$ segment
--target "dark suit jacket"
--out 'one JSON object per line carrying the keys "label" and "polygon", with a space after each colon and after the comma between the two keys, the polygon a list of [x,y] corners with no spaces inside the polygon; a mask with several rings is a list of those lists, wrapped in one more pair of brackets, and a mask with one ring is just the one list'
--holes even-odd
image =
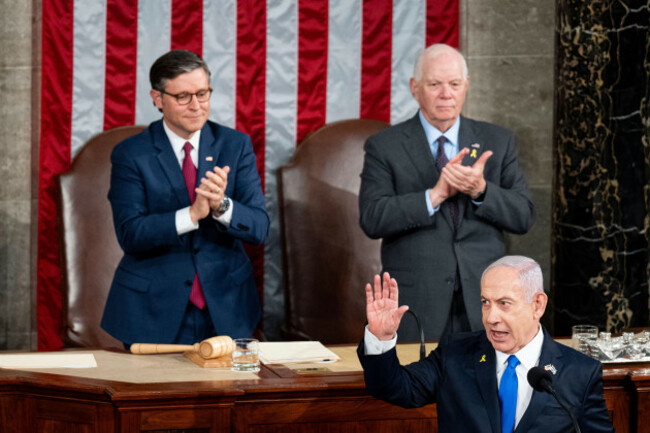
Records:
{"label": "dark suit jacket", "polygon": [[[448,318],[457,266],[460,274],[466,309],[472,330],[481,330],[480,278],[483,271],[490,263],[505,255],[502,231],[525,234],[532,225],[534,208],[523,176],[518,167],[514,136],[509,131],[494,125],[461,117],[459,136],[459,150],[466,147],[477,151],[463,159],[463,165],[472,165],[485,150],[494,151],[485,167],[484,174],[487,184],[485,198],[480,206],[473,204],[468,196],[462,194],[458,196],[460,219],[456,234],[448,207],[444,203],[432,218],[428,215],[425,199],[425,190],[433,187],[440,176],[417,114],[411,119],[371,136],[366,143],[359,199],[361,227],[370,238],[382,238],[381,255],[383,269],[396,279],[400,287],[400,301],[420,313],[427,340],[439,340]],[[398,332],[400,340],[419,340],[419,335],[410,321],[404,320]]]}
{"label": "dark suit jacket", "polygon": [[201,130],[197,181],[215,166],[230,166],[226,195],[232,199],[234,208],[229,229],[209,216],[200,221],[198,230],[178,236],[175,225],[175,211],[191,205],[180,166],[160,120],[153,123],[144,131],[118,144],[112,152],[111,184],[109,194],[118,241],[124,252],[114,277],[102,320],[102,328],[123,342],[171,342],[177,333],[188,302],[194,276],[197,271],[216,332],[234,337],[250,336],[261,315],[258,295],[252,273],[252,265],[243,248],[242,241],[254,244],[261,244],[267,235],[269,223],[252,145],[248,135],[209,121]]}
{"label": "dark suit jacket", "polygon": [[[382,355],[365,356],[363,341],[358,349],[368,391],[374,396],[403,407],[418,407],[437,402],[438,432],[487,432],[500,433],[500,413],[496,375],[496,354],[484,331],[452,334],[443,340],[438,348],[423,361],[400,367],[394,349]],[[599,362],[554,341],[545,330],[539,366],[553,365],[557,371],[553,378],[553,385],[558,396],[566,402],[578,420],[582,433],[597,432],[613,432],[603,395],[602,376],[602,366]],[[529,405],[515,431],[533,433],[573,432],[573,425],[569,416],[550,394],[534,391]]]}

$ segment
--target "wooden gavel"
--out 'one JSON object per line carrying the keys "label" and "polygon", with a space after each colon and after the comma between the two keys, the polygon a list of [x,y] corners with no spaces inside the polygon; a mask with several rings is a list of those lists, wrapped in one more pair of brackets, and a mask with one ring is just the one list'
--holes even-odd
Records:
{"label": "wooden gavel", "polygon": [[171,344],[133,343],[130,348],[130,351],[135,354],[153,354],[191,352],[196,352],[204,359],[212,359],[231,354],[235,348],[235,344],[231,337],[223,335],[209,338],[202,341],[202,342],[191,345]]}

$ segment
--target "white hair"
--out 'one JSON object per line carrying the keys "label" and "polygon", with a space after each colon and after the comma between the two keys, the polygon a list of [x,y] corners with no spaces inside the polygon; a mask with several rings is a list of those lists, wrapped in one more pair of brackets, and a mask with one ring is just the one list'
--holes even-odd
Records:
{"label": "white hair", "polygon": [[488,271],[498,267],[508,267],[514,269],[518,272],[519,277],[524,293],[524,298],[528,303],[532,302],[535,294],[544,292],[543,285],[543,275],[539,264],[533,259],[523,256],[512,255],[514,256],[505,256],[489,265],[484,271],[481,278],[481,284]]}
{"label": "white hair", "polygon": [[440,43],[434,44],[424,49],[418,57],[414,65],[413,77],[416,81],[420,81],[422,77],[422,64],[425,58],[433,59],[440,55],[451,51],[456,53],[461,61],[462,69],[462,76],[463,80],[466,80],[468,75],[468,69],[466,60],[462,54],[455,48],[445,44]]}

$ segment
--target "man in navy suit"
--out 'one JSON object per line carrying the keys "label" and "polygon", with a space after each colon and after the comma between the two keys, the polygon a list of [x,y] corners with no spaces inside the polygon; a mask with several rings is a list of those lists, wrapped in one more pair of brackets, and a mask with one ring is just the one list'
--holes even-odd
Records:
{"label": "man in navy suit", "polygon": [[211,94],[209,67],[199,56],[186,50],[173,50],[156,59],[150,70],[151,96],[154,104],[162,113],[162,119],[151,123],[147,129],[117,145],[111,155],[112,169],[109,195],[117,238],[124,254],[115,273],[102,320],[102,328],[127,345],[138,342],[190,344],[215,335],[229,335],[233,338],[251,336],[261,316],[259,300],[252,272],[252,265],[245,252],[242,242],[261,244],[267,236],[269,222],[251,140],[247,135],[208,120]]}
{"label": "man in navy suit", "polygon": [[[502,127],[460,116],[470,81],[465,60],[456,49],[441,43],[427,48],[416,62],[410,84],[411,92],[419,105],[419,111],[414,117],[371,136],[367,141],[359,195],[360,225],[369,238],[382,238],[381,255],[383,271],[388,272],[400,282],[402,300],[422,312],[423,328],[428,339],[439,340],[448,333],[481,329],[479,294],[481,272],[489,264],[505,254],[503,232],[525,234],[532,226],[534,207],[524,177],[518,166],[515,136]],[[400,327],[400,339],[406,341],[420,339],[412,321],[405,320]]]}
{"label": "man in navy suit", "polygon": [[481,278],[481,295],[483,331],[450,334],[442,340],[437,348],[424,360],[401,367],[395,351],[396,333],[400,321],[408,306],[399,306],[397,282],[386,273],[374,278],[374,291],[369,283],[366,288],[368,322],[364,340],[357,350],[363,367],[367,389],[373,396],[404,407],[419,407],[432,403],[437,403],[438,432],[485,432],[502,433],[523,432],[534,433],[572,432],[574,428],[570,417],[551,395],[533,390],[526,379],[529,368],[539,366],[550,372],[557,395],[566,403],[576,418],[582,432],[613,432],[603,395],[602,367],[599,362],[553,340],[539,323],[547,304],[547,296],[543,290],[541,269],[534,260],[520,256],[506,256],[487,267]]}

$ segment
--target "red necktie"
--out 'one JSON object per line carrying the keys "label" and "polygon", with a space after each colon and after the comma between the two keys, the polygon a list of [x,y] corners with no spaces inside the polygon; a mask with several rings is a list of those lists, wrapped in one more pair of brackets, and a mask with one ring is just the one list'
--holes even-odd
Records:
{"label": "red necktie", "polygon": [[[189,142],[186,142],[184,146],[185,157],[183,161],[182,170],[191,203],[195,202],[196,194],[195,190],[197,175],[197,170],[192,161],[190,154],[193,147]],[[197,308],[202,309],[205,305],[205,299],[197,273],[195,276],[190,295],[190,300]]]}

